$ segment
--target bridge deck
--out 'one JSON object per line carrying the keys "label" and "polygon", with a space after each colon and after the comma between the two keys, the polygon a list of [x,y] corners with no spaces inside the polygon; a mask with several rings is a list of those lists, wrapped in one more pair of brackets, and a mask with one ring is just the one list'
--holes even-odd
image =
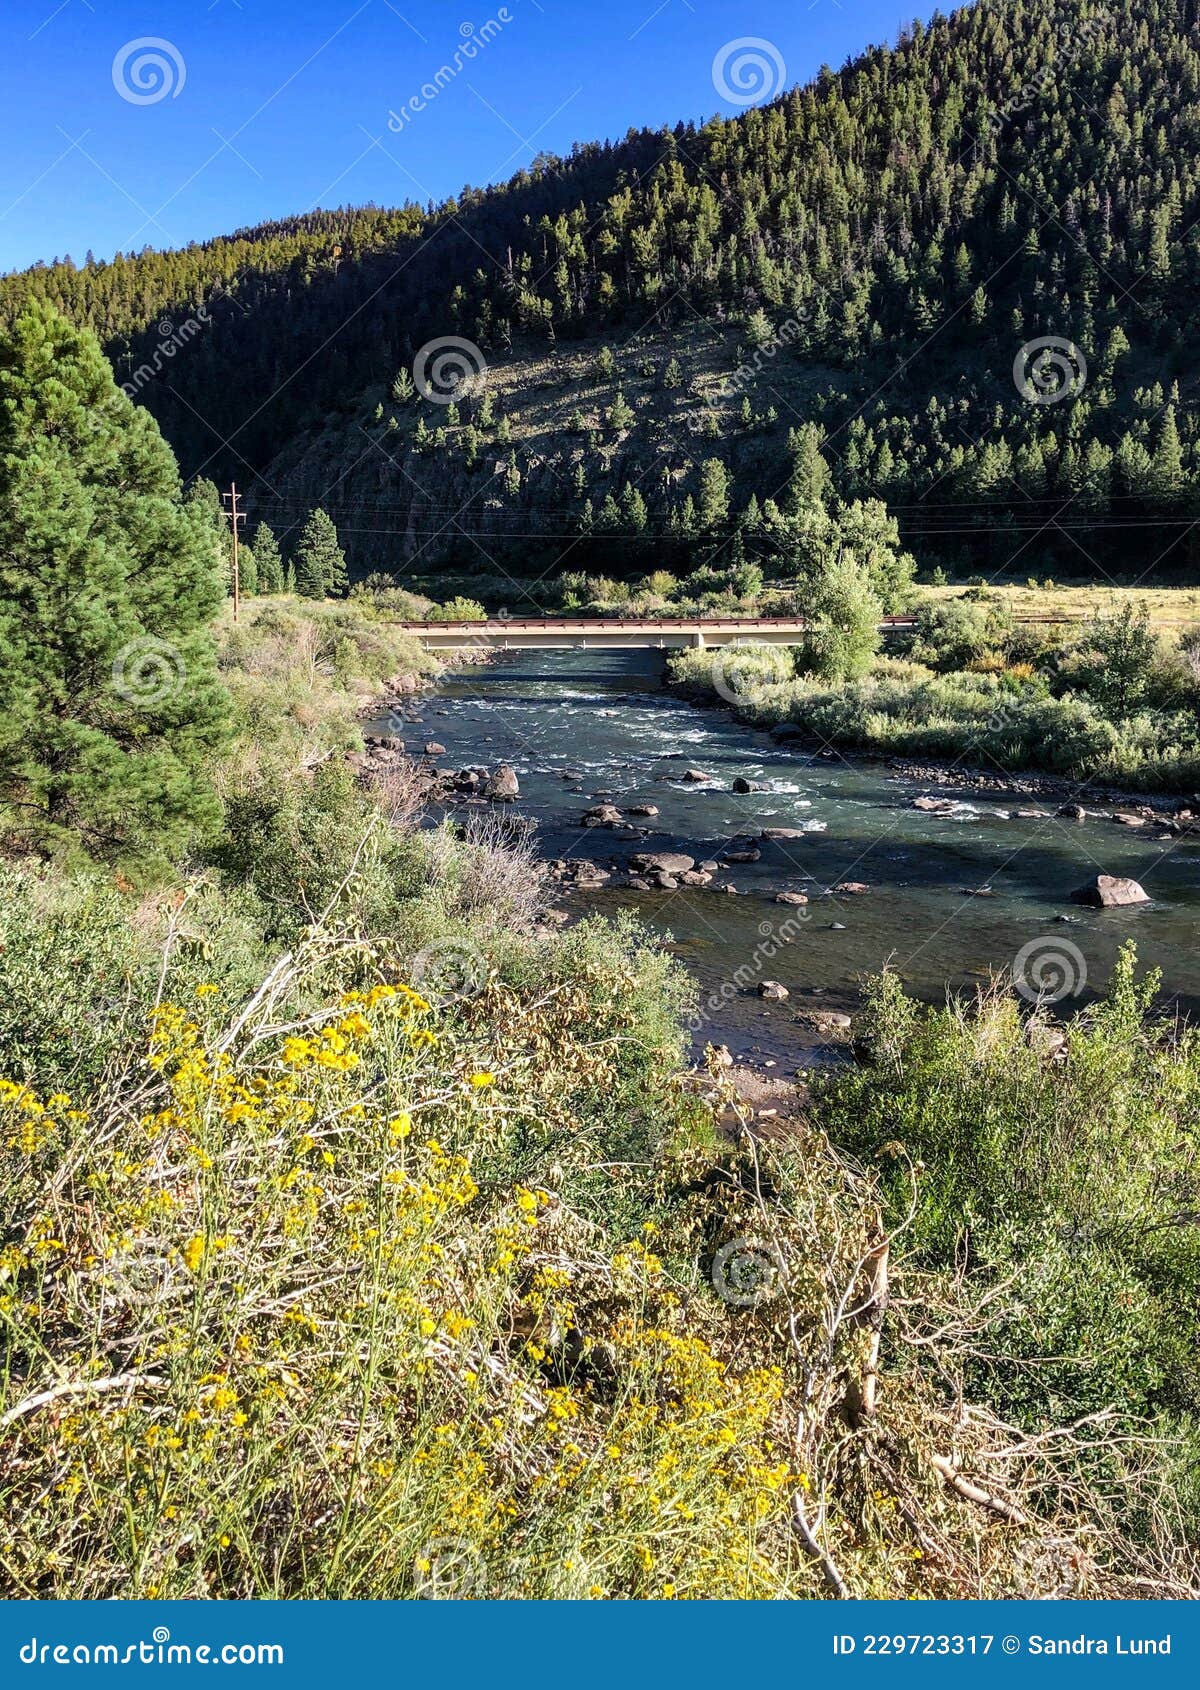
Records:
{"label": "bridge deck", "polygon": [[[401,632],[411,633],[433,649],[493,648],[504,649],[579,649],[682,648],[743,643],[782,645],[799,644],[810,626],[804,618],[667,618],[635,619],[606,618],[498,617],[480,621],[445,622],[407,621],[394,624]],[[893,616],[882,619],[881,630],[913,627],[913,617]]]}

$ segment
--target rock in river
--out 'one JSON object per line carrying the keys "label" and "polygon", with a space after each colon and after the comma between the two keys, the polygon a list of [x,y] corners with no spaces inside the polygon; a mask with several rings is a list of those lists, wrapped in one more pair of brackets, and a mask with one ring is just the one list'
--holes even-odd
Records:
{"label": "rock in river", "polygon": [[763,980],[758,983],[757,990],[760,997],[775,1000],[785,1000],[789,995],[788,989],[778,981],[768,980]]}
{"label": "rock in river", "polygon": [[515,771],[509,764],[501,764],[487,782],[484,794],[490,799],[498,801],[511,801],[519,797],[519,782]]}
{"label": "rock in river", "polygon": [[630,867],[637,872],[661,873],[673,876],[689,872],[695,868],[695,860],[691,857],[680,853],[664,852],[634,854],[629,860]]}
{"label": "rock in river", "polygon": [[1099,874],[1072,894],[1073,901],[1100,908],[1119,907],[1146,903],[1151,900],[1139,883],[1129,878]]}

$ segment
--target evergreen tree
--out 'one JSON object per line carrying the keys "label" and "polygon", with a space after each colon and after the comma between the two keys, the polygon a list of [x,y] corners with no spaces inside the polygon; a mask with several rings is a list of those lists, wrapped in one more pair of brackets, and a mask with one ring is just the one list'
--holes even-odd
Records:
{"label": "evergreen tree", "polygon": [[301,532],[294,557],[296,589],[303,597],[326,598],[342,595],[347,583],[347,572],[335,525],[324,510],[318,508],[310,514]]}
{"label": "evergreen tree", "polygon": [[626,399],[622,391],[618,389],[608,413],[608,419],[609,426],[615,429],[622,430],[630,428],[635,421],[635,414]]}
{"label": "evergreen tree", "polygon": [[215,804],[204,763],[227,735],[228,701],[218,682],[209,624],[221,597],[212,531],[196,501],[185,505],[175,462],[152,417],[119,391],[94,335],[74,328],[49,306],[37,305],[21,316],[0,344],[0,793],[9,831],[41,849],[54,849],[73,837],[101,857],[177,849],[193,829],[214,820]]}
{"label": "evergreen tree", "polygon": [[818,504],[823,502],[830,488],[831,479],[828,465],[821,452],[821,432],[815,424],[806,423],[790,432],[788,444],[791,463],[788,503],[790,509],[796,510],[809,503]]}
{"label": "evergreen tree", "polygon": [[265,523],[260,522],[255,529],[253,547],[257,568],[259,593],[272,594],[280,593],[284,586],[283,560],[273,530]]}
{"label": "evergreen tree", "polygon": [[256,556],[252,547],[246,543],[241,543],[238,549],[238,578],[239,594],[244,597],[254,597],[260,591]]}
{"label": "evergreen tree", "polygon": [[723,462],[718,459],[707,459],[701,464],[698,509],[700,525],[706,529],[720,528],[726,521],[729,513],[729,474]]}
{"label": "evergreen tree", "polygon": [[218,488],[210,479],[198,477],[189,485],[184,500],[202,526],[210,547],[214,570],[224,592],[228,594],[232,592],[232,532]]}

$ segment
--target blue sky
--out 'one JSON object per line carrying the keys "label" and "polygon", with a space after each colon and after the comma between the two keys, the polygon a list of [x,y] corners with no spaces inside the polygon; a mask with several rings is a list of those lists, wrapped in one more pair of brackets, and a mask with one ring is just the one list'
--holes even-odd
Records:
{"label": "blue sky", "polygon": [[[0,271],[59,256],[178,245],[317,206],[443,198],[464,186],[506,179],[543,150],[565,153],[573,141],[620,136],[629,128],[734,113],[769,81],[791,85],[877,41],[891,41],[907,17],[889,0],[487,0],[5,0],[0,16],[0,55],[6,87],[0,100]],[[713,63],[726,47],[750,38],[760,45],[729,49],[723,91]],[[421,91],[445,64],[453,72],[426,98]]]}

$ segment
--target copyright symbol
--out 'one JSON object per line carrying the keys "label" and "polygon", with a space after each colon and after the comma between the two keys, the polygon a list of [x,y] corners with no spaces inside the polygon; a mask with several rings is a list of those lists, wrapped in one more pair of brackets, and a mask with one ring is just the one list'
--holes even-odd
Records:
{"label": "copyright symbol", "polygon": [[1001,1646],[1004,1653],[1011,1655],[1018,1653],[1021,1647],[1021,1641],[1017,1636],[1011,1635],[1007,1635],[1002,1640]]}

